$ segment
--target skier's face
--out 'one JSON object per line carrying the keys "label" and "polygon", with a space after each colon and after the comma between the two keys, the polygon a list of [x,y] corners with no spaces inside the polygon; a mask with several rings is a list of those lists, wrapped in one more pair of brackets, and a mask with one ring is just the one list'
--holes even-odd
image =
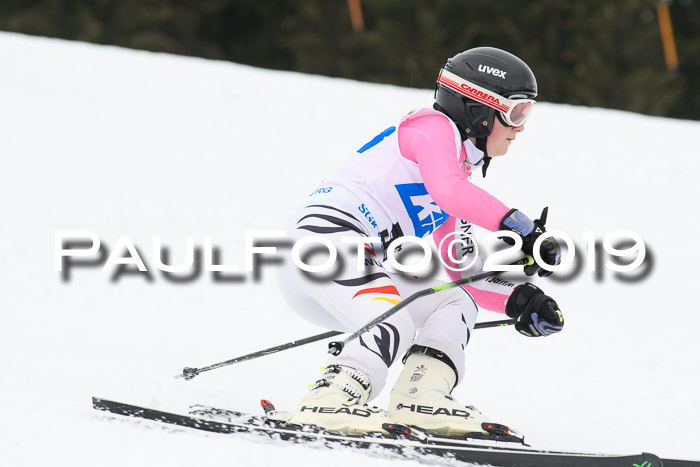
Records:
{"label": "skier's face", "polygon": [[498,118],[494,118],[493,130],[487,139],[487,152],[489,156],[493,157],[505,155],[508,151],[510,145],[515,139],[518,133],[524,131],[525,125],[517,127],[507,127],[502,124]]}

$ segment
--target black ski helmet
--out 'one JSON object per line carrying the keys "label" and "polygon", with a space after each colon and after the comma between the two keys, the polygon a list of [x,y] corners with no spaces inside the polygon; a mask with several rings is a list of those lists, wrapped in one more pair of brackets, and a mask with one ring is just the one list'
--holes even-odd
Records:
{"label": "black ski helmet", "polygon": [[[446,64],[440,71],[446,70],[465,80],[508,98],[514,97],[533,98],[537,96],[537,84],[535,76],[527,64],[516,56],[498,48],[488,47],[477,47],[458,54],[448,60]],[[477,138],[477,147],[486,153],[485,145],[486,139],[492,132],[494,120],[497,110],[461,94],[441,84],[436,84],[434,109],[446,113],[456,124],[464,141],[470,136]]]}

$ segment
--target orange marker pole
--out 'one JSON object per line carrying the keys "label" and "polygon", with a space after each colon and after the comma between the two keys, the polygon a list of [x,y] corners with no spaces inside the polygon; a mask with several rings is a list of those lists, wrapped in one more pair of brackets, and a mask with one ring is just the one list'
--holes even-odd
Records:
{"label": "orange marker pole", "polygon": [[361,0],[348,0],[348,4],[353,31],[358,32],[364,30],[364,23],[361,6]]}
{"label": "orange marker pole", "polygon": [[678,61],[672,27],[667,1],[659,1],[656,6],[660,30],[667,68],[670,70],[675,70],[678,66]]}

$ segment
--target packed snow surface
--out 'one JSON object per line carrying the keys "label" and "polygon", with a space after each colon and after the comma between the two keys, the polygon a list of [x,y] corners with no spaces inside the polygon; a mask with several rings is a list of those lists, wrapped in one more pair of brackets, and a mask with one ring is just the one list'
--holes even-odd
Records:
{"label": "packed snow surface", "polygon": [[[240,281],[217,281],[211,272],[187,270],[180,282],[160,272],[154,257],[156,236],[170,253],[167,265],[185,262],[187,236],[200,248],[208,236],[220,253],[219,264],[245,266],[245,232],[277,229],[323,178],[349,155],[412,108],[430,104],[433,92],[253,68],[236,64],[0,33],[0,311],[0,365],[1,371],[0,464],[95,466],[291,465],[380,466],[387,461],[345,451],[339,456],[327,451],[161,428],[108,417],[91,409],[91,395],[183,413],[193,402],[259,412],[259,398],[271,399],[280,409],[293,409],[325,361],[325,341],[204,374],[189,382],[172,378],[186,366],[203,366],[325,331],[296,317],[276,290],[273,264],[262,265],[260,278],[244,272]],[[593,273],[584,260],[578,273],[536,280],[559,303],[566,317],[565,331],[551,338],[527,339],[508,327],[476,331],[467,350],[467,377],[454,393],[459,400],[476,405],[492,419],[519,429],[533,446],[618,453],[653,452],[663,457],[700,459],[700,375],[700,310],[697,285],[700,176],[700,123],[644,116],[625,112],[542,103],[506,157],[493,161],[488,177],[473,180],[508,204],[534,216],[549,205],[549,227],[567,233],[576,243],[577,256],[587,259],[585,233],[593,230],[601,262]],[[99,237],[102,260],[58,273],[55,266],[56,231],[90,231]],[[610,269],[601,241],[616,229],[638,233],[648,249],[639,271],[619,275]],[[149,273],[115,275],[116,267],[101,268],[108,256],[128,258],[123,237],[134,244]],[[499,319],[503,316],[483,311],[480,320]],[[387,405],[386,390],[375,403]]]}

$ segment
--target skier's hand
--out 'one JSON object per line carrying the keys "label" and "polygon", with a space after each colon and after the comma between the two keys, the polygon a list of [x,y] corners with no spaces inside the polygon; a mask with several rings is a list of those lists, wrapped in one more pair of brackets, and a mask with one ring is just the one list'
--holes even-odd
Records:
{"label": "skier's hand", "polygon": [[515,327],[518,332],[530,337],[548,336],[562,330],[564,323],[563,316],[556,302],[550,297],[544,294],[542,290],[529,282],[516,287],[506,303],[506,313],[509,317],[517,320]]}
{"label": "skier's hand", "polygon": [[[511,209],[502,220],[500,226],[500,230],[509,230],[519,235],[523,241],[522,251],[527,255],[532,257],[534,245],[538,237],[546,231],[545,226],[548,210],[546,206],[542,212],[540,218],[533,221],[520,211],[516,209]],[[561,249],[556,239],[552,237],[544,239],[540,245],[540,256],[545,263],[549,265],[556,265],[560,264],[561,258]],[[549,276],[553,272],[544,270],[536,262],[532,264],[525,266],[524,271],[526,275],[531,276],[537,273],[541,277]],[[504,236],[503,240],[512,245],[512,240]]]}

